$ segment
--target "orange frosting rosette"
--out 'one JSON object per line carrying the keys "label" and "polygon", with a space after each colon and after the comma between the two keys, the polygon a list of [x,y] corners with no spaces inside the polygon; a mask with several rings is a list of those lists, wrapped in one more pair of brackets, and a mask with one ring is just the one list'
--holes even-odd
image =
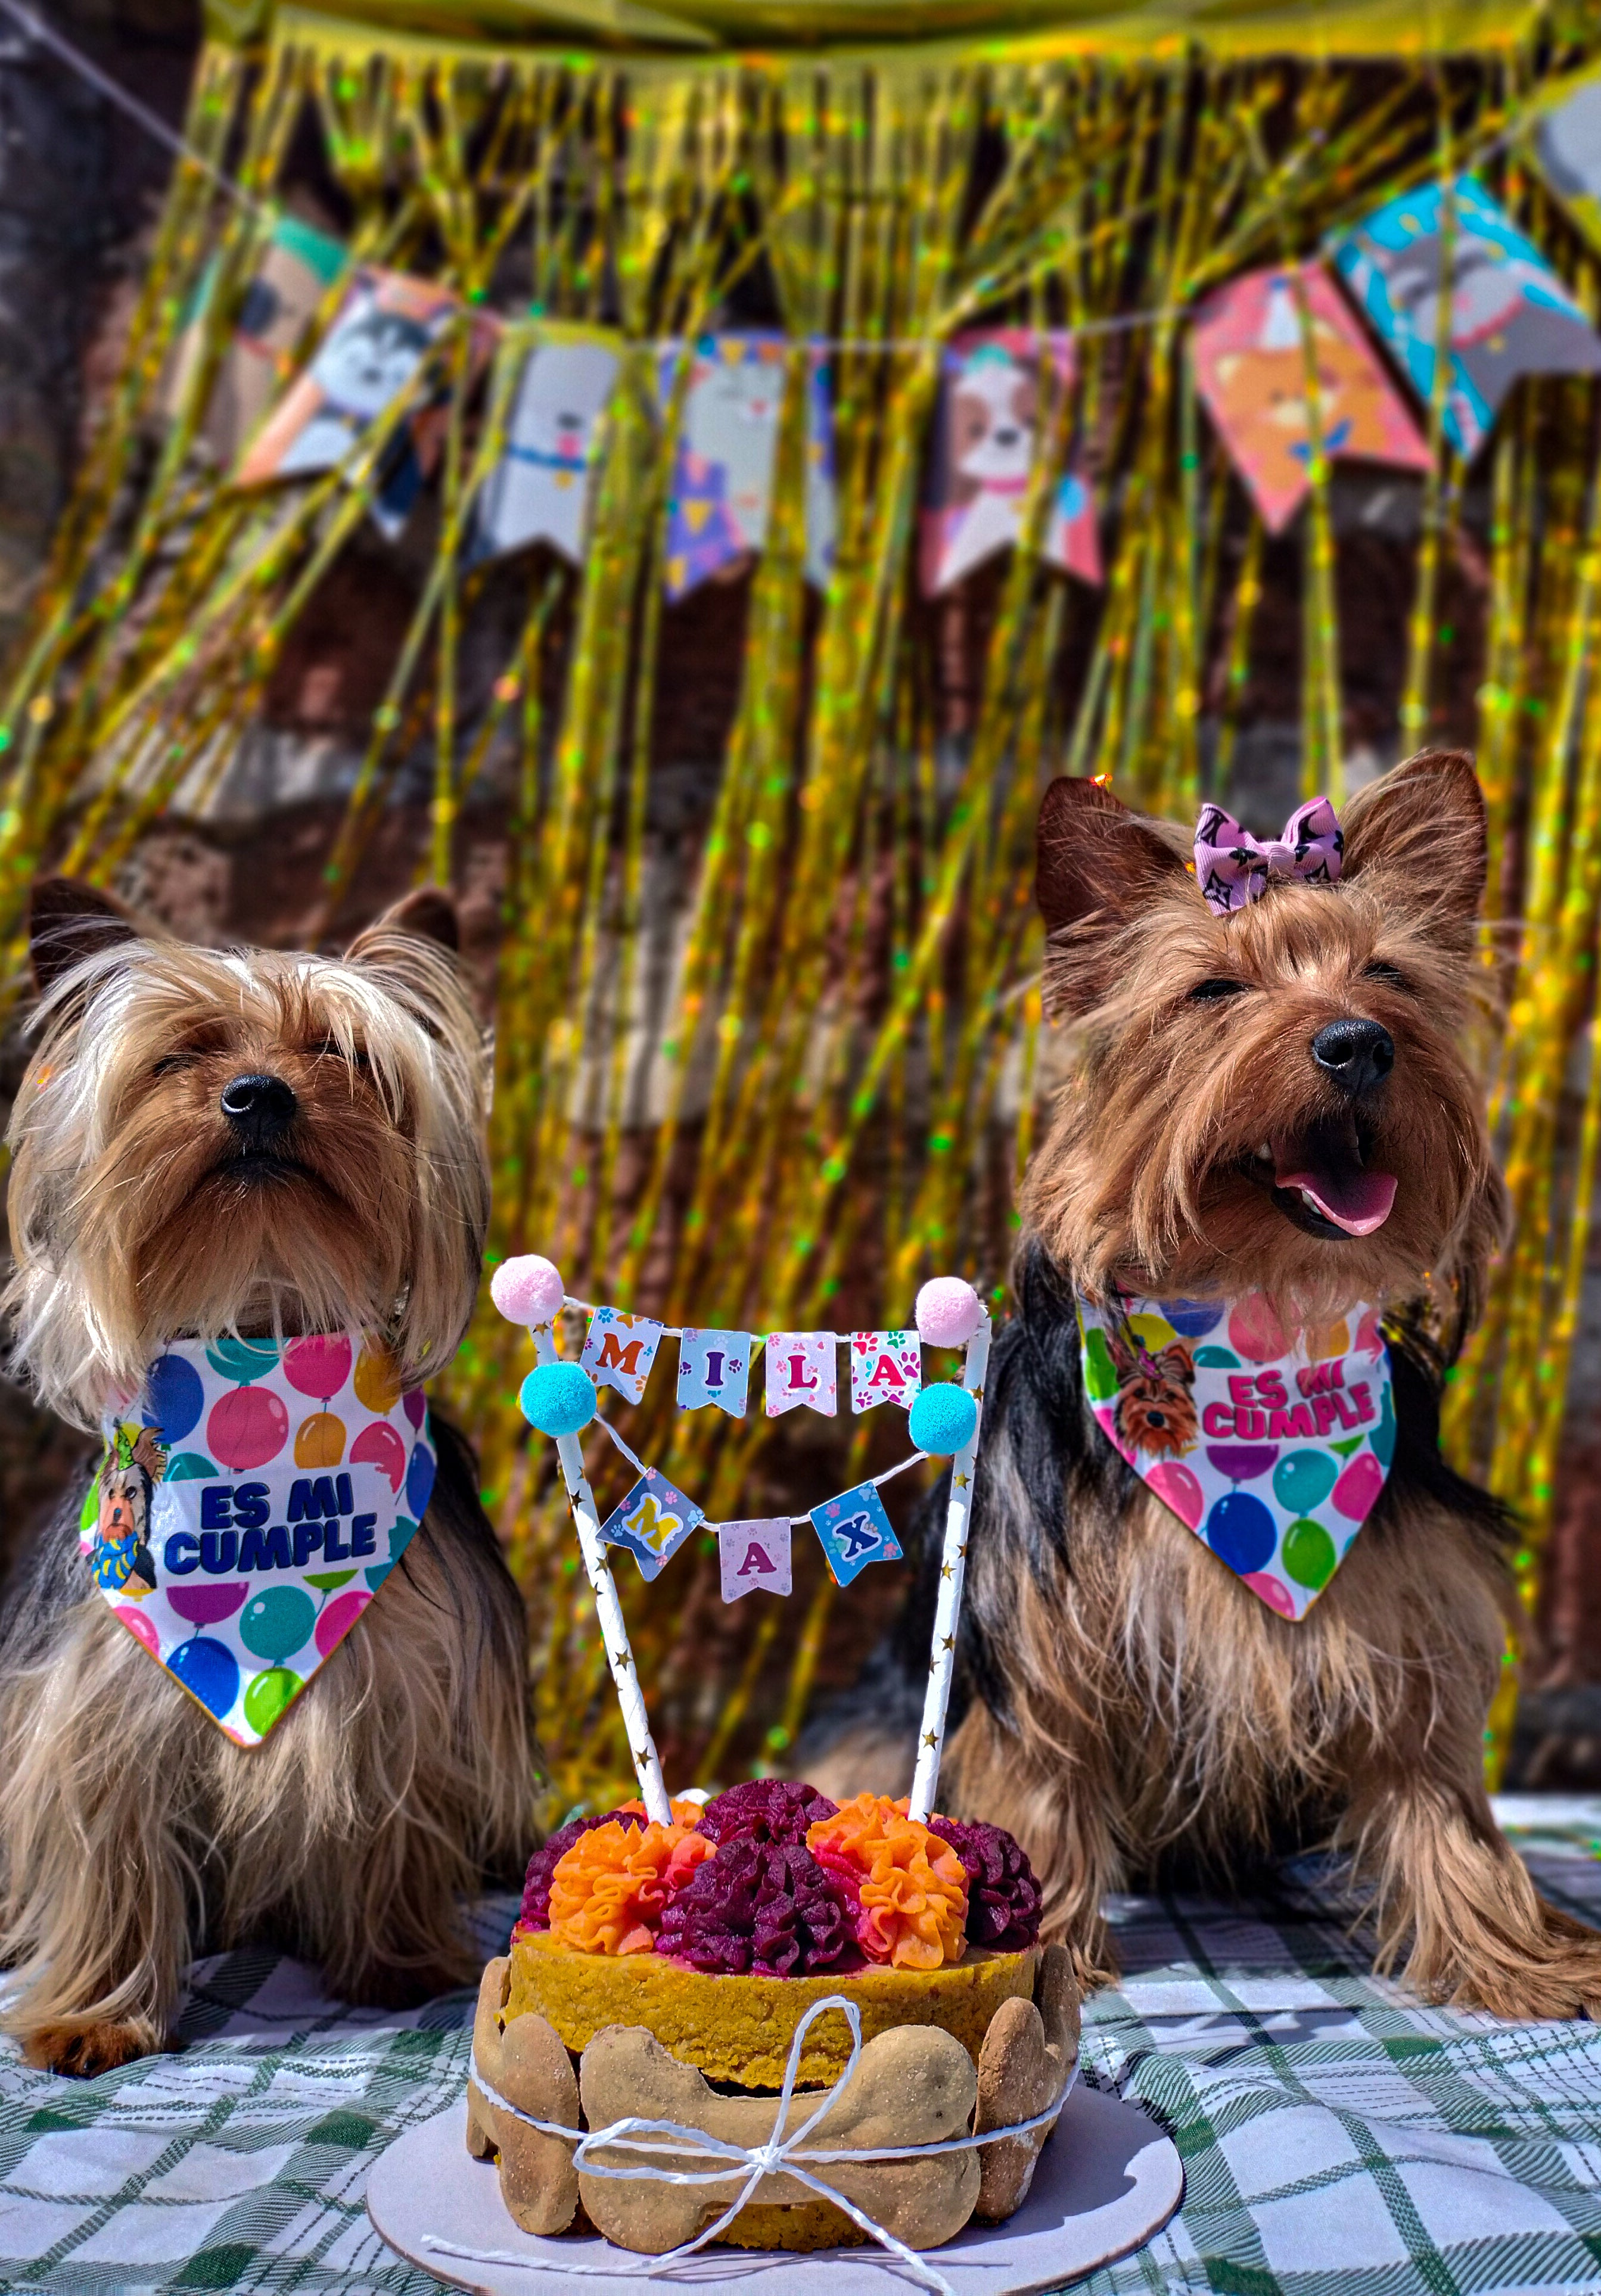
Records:
{"label": "orange frosting rosette", "polygon": [[[701,1802],[686,1798],[673,1797],[669,1801],[673,1823],[684,1827],[694,1827],[702,1813],[703,1806]],[[646,1807],[643,1800],[636,1799],[619,1805],[613,1816],[636,1815],[647,1817]]]}
{"label": "orange frosting rosette", "polygon": [[965,1951],[967,1893],[965,1869],[953,1849],[907,1814],[909,1803],[864,1792],[841,1806],[834,1816],[816,1822],[808,1831],[806,1845],[834,1882],[842,1885],[853,1911],[856,1942],[866,1959],[901,1967],[930,1971],[957,1961]]}
{"label": "orange frosting rosette", "polygon": [[583,1833],[557,1862],[551,1879],[549,1931],[554,1942],[584,1952],[619,1956],[652,1951],[666,1900],[702,1860],[715,1854],[716,1844],[685,1824],[648,1824],[643,1828],[612,1822]]}

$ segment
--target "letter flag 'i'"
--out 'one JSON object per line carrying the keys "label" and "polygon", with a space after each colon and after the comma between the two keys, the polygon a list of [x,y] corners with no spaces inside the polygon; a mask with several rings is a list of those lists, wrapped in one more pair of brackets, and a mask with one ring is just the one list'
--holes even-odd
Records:
{"label": "letter flag 'i'", "polygon": [[685,1328],[680,1336],[677,1398],[679,1409],[695,1409],[716,1404],[731,1416],[743,1417],[746,1411],[749,1373],[752,1342],[749,1332],[722,1330]]}

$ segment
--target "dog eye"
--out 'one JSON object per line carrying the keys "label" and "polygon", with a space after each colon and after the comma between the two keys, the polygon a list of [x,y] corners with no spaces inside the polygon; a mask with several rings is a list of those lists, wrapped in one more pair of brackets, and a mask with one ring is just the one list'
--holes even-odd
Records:
{"label": "dog eye", "polygon": [[1412,993],[1412,983],[1401,970],[1387,961],[1375,959],[1363,968],[1363,978],[1381,982],[1407,993]]}
{"label": "dog eye", "polygon": [[327,1037],[307,1048],[309,1057],[316,1058],[326,1056],[341,1060],[357,1070],[365,1073],[370,1068],[370,1061],[365,1050],[357,1045],[348,1053],[336,1037]]}
{"label": "dog eye", "polygon": [[1188,992],[1190,1001],[1211,1001],[1246,993],[1247,984],[1240,980],[1224,977],[1219,977],[1203,981]]}
{"label": "dog eye", "polygon": [[200,1055],[194,1053],[185,1053],[165,1056],[154,1063],[152,1071],[152,1077],[159,1078],[170,1073],[187,1070],[194,1065]]}

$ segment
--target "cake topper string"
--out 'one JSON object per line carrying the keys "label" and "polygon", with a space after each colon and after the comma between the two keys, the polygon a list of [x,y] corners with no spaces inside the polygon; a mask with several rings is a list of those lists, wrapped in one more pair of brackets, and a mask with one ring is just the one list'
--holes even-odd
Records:
{"label": "cake topper string", "polygon": [[[704,1519],[703,1512],[637,1455],[598,1409],[599,1378],[638,1402],[661,1337],[680,1341],[680,1400],[688,1383],[709,1400],[701,1371],[707,1341],[728,1343],[710,1357],[720,1386],[726,1364],[738,1374],[731,1411],[743,1414],[751,1354],[763,1344],[769,1351],[768,1411],[774,1415],[802,1400],[832,1413],[835,1393],[834,1346],[851,1346],[853,1409],[887,1399],[908,1401],[913,1455],[880,1474],[800,1515],[724,1529],[783,1531],[810,1520],[837,1585],[847,1585],[868,1562],[901,1560],[901,1550],[877,1496],[879,1487],[933,1456],[952,1459],[932,1640],[908,1814],[922,1823],[932,1814],[956,1658],[989,1334],[989,1313],[972,1285],[954,1276],[932,1279],[917,1294],[914,1331],[744,1334],[669,1326],[568,1297],[559,1269],[540,1255],[505,1261],[492,1277],[491,1294],[502,1316],[528,1329],[538,1360],[519,1391],[521,1407],[532,1426],[553,1439],[641,1794],[651,1823],[671,1824],[671,1808],[607,1551],[625,1546],[650,1580]],[[579,1436],[595,1422],[640,1477],[625,1499],[603,1523],[587,1477]],[[582,1361],[563,1360],[555,1348],[554,1320],[565,1306],[585,1312],[590,1320]],[[962,1380],[922,1385],[919,1345],[965,1349]],[[786,1385],[776,1406],[774,1371]]]}
{"label": "cake topper string", "polygon": [[[666,2252],[622,2264],[610,2259],[598,2263],[472,2248],[427,2234],[421,2244],[431,2251],[480,2263],[503,2263],[581,2276],[661,2276],[723,2235],[769,2175],[787,2175],[849,2217],[861,2233],[882,2246],[907,2276],[935,2296],[956,2296],[951,2284],[922,2256],[807,2166],[924,2159],[1019,2138],[1055,2121],[1078,2079],[1077,2056],[1057,2096],[1027,2120],[940,2141],[899,2147],[832,2148],[808,2145],[807,2138],[849,2090],[863,2051],[858,2005],[837,1993],[811,2003],[792,2034],[770,2139],[759,2145],[743,2146],[692,2126],[632,2115],[587,2132],[541,2119],[506,2100],[485,2078],[474,2054],[469,2077],[489,2103],[539,2133],[573,2143],[572,2166],[580,2174],[686,2186],[743,2179],[735,2196],[721,2214],[689,2241]],[[800,2123],[783,2136],[792,2107],[806,2034],[817,2019],[832,2011],[842,2013],[850,2029],[851,2047],[844,2070]],[[709,2162],[705,2168],[676,2169],[656,2164],[687,2153]],[[645,2165],[632,2166],[598,2156],[607,2152],[643,2155]],[[788,2262],[787,2252],[771,2261]]]}

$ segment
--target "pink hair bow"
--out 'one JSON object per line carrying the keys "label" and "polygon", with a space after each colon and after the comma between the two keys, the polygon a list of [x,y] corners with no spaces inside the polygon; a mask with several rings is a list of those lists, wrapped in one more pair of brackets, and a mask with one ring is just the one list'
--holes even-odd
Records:
{"label": "pink hair bow", "polygon": [[1333,883],[1341,875],[1343,840],[1333,806],[1322,794],[1301,806],[1290,817],[1279,839],[1260,841],[1219,806],[1211,802],[1203,808],[1196,827],[1194,849],[1197,882],[1211,908],[1219,915],[1238,910],[1260,897],[1272,879],[1297,879],[1310,882]]}

